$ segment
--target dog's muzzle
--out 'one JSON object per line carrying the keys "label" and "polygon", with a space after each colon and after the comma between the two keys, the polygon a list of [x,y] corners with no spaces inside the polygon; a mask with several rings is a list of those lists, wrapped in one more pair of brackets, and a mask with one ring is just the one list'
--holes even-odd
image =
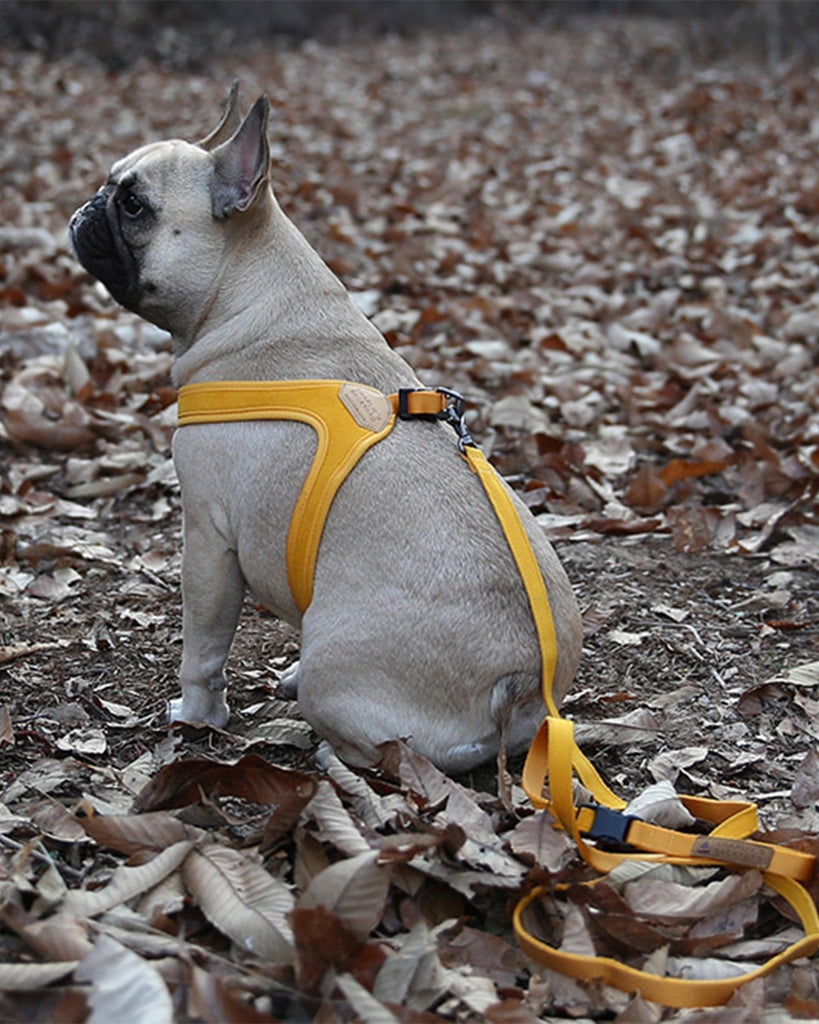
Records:
{"label": "dog's muzzle", "polygon": [[103,188],[73,214],[69,223],[69,237],[76,256],[84,268],[104,285],[115,300],[127,308],[137,312],[139,293],[139,271],[133,256],[112,221],[109,205],[110,190]]}

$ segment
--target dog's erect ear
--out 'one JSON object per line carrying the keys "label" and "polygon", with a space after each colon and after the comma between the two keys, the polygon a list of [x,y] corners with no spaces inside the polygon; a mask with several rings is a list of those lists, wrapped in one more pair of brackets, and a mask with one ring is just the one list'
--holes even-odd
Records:
{"label": "dog's erect ear", "polygon": [[268,180],[269,162],[269,146],[267,138],[267,125],[269,105],[266,96],[260,96],[239,128],[232,137],[214,150],[214,169],[212,187],[212,203],[214,216],[221,219],[235,212],[248,210],[261,195]]}
{"label": "dog's erect ear", "polygon": [[225,109],[222,117],[216,128],[208,135],[196,143],[200,148],[210,151],[231,138],[240,126],[241,120],[238,103],[239,81],[235,80],[232,84]]}

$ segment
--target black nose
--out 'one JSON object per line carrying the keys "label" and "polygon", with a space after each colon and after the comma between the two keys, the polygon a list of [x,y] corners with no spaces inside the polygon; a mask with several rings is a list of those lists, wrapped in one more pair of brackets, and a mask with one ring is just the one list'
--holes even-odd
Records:
{"label": "black nose", "polygon": [[80,223],[83,217],[83,213],[85,209],[85,204],[83,206],[77,209],[72,215],[69,222],[69,231],[73,232]]}
{"label": "black nose", "polygon": [[69,230],[73,232],[82,225],[82,223],[89,215],[101,213],[105,208],[107,201],[107,196],[104,190],[99,190],[91,199],[76,210],[71,217],[69,223]]}

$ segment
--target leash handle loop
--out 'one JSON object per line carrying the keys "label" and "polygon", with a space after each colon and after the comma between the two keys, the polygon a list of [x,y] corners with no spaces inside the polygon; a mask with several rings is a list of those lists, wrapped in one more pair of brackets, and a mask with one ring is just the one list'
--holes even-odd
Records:
{"label": "leash handle loop", "polygon": [[801,922],[805,936],[752,971],[728,978],[712,979],[693,979],[662,976],[624,964],[607,957],[599,957],[570,953],[534,936],[528,926],[527,918],[536,904],[551,893],[544,887],[536,888],[518,903],[513,913],[513,928],[518,943],[525,953],[533,959],[561,973],[581,980],[602,982],[629,992],[638,991],[648,1001],[676,1008],[689,1008],[721,1005],[728,1001],[739,987],[751,981],[768,975],[792,960],[812,955],[819,947],[819,920],[814,902],[807,890],[794,880],[766,873],[763,881],[787,901]]}

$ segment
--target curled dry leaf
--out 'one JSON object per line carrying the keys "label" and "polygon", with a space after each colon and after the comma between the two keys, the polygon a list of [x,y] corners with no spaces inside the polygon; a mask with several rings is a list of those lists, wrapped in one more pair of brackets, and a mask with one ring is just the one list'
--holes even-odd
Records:
{"label": "curled dry leaf", "polygon": [[499,998],[497,989],[490,978],[475,975],[466,969],[451,975],[447,980],[447,986],[452,995],[459,998],[465,1005],[467,1009],[477,1014],[483,1015],[498,1002]]}
{"label": "curled dry leaf", "polygon": [[354,1011],[357,1019],[375,1022],[379,1024],[398,1024],[399,1019],[373,994],[351,975],[347,974],[341,974],[336,978],[336,983]]}
{"label": "curled dry leaf", "polygon": [[186,886],[197,901],[207,919],[248,954],[277,963],[291,963],[294,958],[293,935],[287,918],[295,902],[290,890],[246,854],[226,847],[212,844],[191,852],[183,865],[182,874]]}
{"label": "curled dry leaf", "polygon": [[577,955],[592,957],[596,955],[596,949],[586,917],[580,907],[572,902],[566,906],[563,921],[563,933],[560,947],[561,951]]}
{"label": "curled dry leaf", "polygon": [[307,816],[317,824],[320,838],[330,843],[347,856],[353,856],[371,851],[372,846],[364,837],[360,829],[344,806],[336,791],[329,782],[323,780],[318,783],[316,791],[306,809]]}
{"label": "curled dry leaf", "polygon": [[73,960],[78,961],[84,958],[91,950],[93,946],[84,923],[72,915],[56,914],[44,920],[33,922],[22,929],[20,933],[22,938],[45,959],[54,962]]}
{"label": "curled dry leaf", "polygon": [[72,972],[77,966],[76,960],[67,962],[33,963],[0,963],[0,990],[11,992],[29,992],[42,989],[64,978]]}
{"label": "curled dry leaf", "polygon": [[108,936],[102,936],[74,972],[76,982],[91,984],[87,997],[92,1012],[88,1019],[91,1024],[103,1024],[107,1021],[117,1021],[123,1024],[173,1024],[174,1015],[171,997],[166,985],[159,973],[144,960]]}
{"label": "curled dry leaf", "polygon": [[63,751],[86,755],[99,755],[105,753],[107,746],[107,737],[102,729],[91,727],[72,729],[57,740],[57,748]]}
{"label": "curled dry leaf", "polygon": [[384,771],[398,780],[405,789],[409,791],[416,803],[423,808],[433,808],[444,801],[452,790],[453,782],[429,761],[400,740],[395,740],[381,745],[382,758],[380,764]]}
{"label": "curled dry leaf", "polygon": [[380,797],[365,781],[338,758],[329,744],[323,741],[319,746],[316,756],[316,763],[351,800],[356,815],[366,826],[374,830],[392,826],[396,818],[406,812],[406,801],[398,794],[389,794]]}
{"label": "curled dry leaf", "polygon": [[812,661],[792,668],[781,674],[777,675],[766,681],[766,685],[780,683],[798,687],[810,687],[819,686],[819,661]]}
{"label": "curled dry leaf", "polygon": [[298,900],[298,906],[307,909],[321,906],[337,915],[345,928],[363,942],[381,919],[390,883],[390,870],[380,864],[380,853],[376,850],[370,850],[332,865],[313,878],[307,889]]}
{"label": "curled dry leaf", "polygon": [[174,872],[150,889],[146,891],[140,900],[137,909],[139,914],[153,927],[160,927],[165,924],[169,915],[179,912],[184,906],[186,899],[186,894],[180,873]]}
{"label": "curled dry leaf", "polygon": [[423,921],[418,923],[408,935],[404,937],[399,949],[387,958],[376,977],[373,992],[378,998],[420,1010],[429,1008],[445,993],[447,986],[446,972],[439,958],[436,941]]}
{"label": "curled dry leaf", "polygon": [[135,811],[146,811],[180,807],[200,801],[204,797],[234,796],[257,803],[281,805],[298,798],[309,799],[315,790],[316,783],[310,775],[277,766],[252,753],[233,764],[220,763],[206,758],[190,758],[177,761],[161,769],[135,800]]}
{"label": "curled dry leaf", "polygon": [[629,802],[624,812],[656,825],[672,829],[683,829],[694,824],[695,820],[674,790],[670,781],[664,780],[648,787]]}
{"label": "curled dry leaf", "polygon": [[400,864],[410,862],[419,854],[423,854],[435,848],[444,846],[450,851],[459,849],[463,842],[463,836],[453,837],[451,827],[439,834],[398,833],[379,839],[376,844],[380,852],[380,863],[384,865]]}
{"label": "curled dry leaf", "polygon": [[555,820],[549,812],[544,810],[536,813],[522,820],[513,831],[504,836],[505,842],[514,853],[526,862],[536,864],[551,872],[557,872],[563,869],[575,855],[575,847],[565,832],[555,828]]}
{"label": "curled dry leaf", "polygon": [[663,923],[695,920],[746,899],[758,892],[762,884],[762,875],[752,870],[698,887],[692,887],[646,878],[626,884],[623,891],[624,898],[633,911],[648,920]]}
{"label": "curled dry leaf", "polygon": [[191,852],[194,844],[188,839],[174,844],[156,855],[151,861],[137,867],[120,866],[115,871],[108,885],[99,890],[72,890],[68,892],[63,903],[63,911],[82,917],[93,917],[125,902],[158,884],[169,874],[179,868]]}
{"label": "curled dry leaf", "polygon": [[575,737],[579,746],[599,744],[609,746],[627,745],[633,743],[644,743],[647,738],[657,733],[659,729],[658,718],[646,708],[638,708],[624,715],[591,723],[579,723],[575,728]]}
{"label": "curled dry leaf", "polygon": [[106,815],[92,814],[76,818],[87,834],[101,844],[120,851],[130,856],[147,851],[164,849],[177,843],[202,837],[204,833],[167,814],[157,812],[138,815]]}
{"label": "curled dry leaf", "polygon": [[706,759],[709,753],[708,748],[703,746],[683,748],[664,752],[651,760],[649,764],[649,770],[657,782],[667,781],[673,785],[680,771]]}
{"label": "curled dry leaf", "polygon": [[490,817],[474,798],[462,787],[452,784],[446,805],[436,816],[434,820],[437,825],[444,827],[451,824],[456,824],[463,828],[468,838],[475,842],[494,846],[498,845],[498,838]]}

